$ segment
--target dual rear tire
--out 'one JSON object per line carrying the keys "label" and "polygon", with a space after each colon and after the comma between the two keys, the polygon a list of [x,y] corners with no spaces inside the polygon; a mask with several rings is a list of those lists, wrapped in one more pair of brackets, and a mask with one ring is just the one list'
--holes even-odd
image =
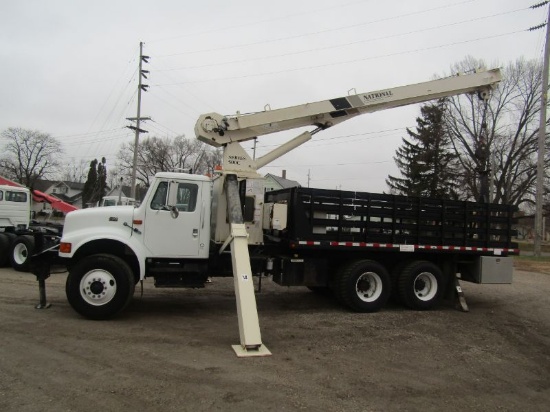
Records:
{"label": "dual rear tire", "polygon": [[400,301],[406,306],[415,310],[428,310],[434,308],[440,303],[443,296],[444,286],[444,278],[441,269],[433,263],[428,261],[413,261],[405,266],[398,275],[397,284],[397,291]]}
{"label": "dual rear tire", "polygon": [[361,260],[352,262],[342,268],[338,274],[333,286],[333,290],[337,299],[344,305],[357,312],[375,312],[381,309],[385,305],[390,293],[391,285],[390,277],[386,269],[380,264],[374,261],[368,260]]}
{"label": "dual rear tire", "polygon": [[[444,286],[444,278],[441,269],[434,263],[427,261],[415,261],[402,265],[390,276],[385,267],[379,263],[371,260],[358,260],[343,266],[333,281],[332,289],[338,301],[342,304],[357,312],[375,312],[384,307],[394,286],[394,293],[405,306],[415,310],[426,310],[431,309],[439,304],[443,296]],[[392,278],[396,279],[392,285]]]}

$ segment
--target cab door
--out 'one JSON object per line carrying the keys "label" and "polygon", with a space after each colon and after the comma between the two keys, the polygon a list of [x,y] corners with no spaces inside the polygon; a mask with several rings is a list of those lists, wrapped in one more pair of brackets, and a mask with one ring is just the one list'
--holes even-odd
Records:
{"label": "cab door", "polygon": [[199,253],[202,205],[200,182],[192,181],[161,180],[157,182],[154,194],[146,207],[143,232],[146,246],[154,257],[197,257]]}

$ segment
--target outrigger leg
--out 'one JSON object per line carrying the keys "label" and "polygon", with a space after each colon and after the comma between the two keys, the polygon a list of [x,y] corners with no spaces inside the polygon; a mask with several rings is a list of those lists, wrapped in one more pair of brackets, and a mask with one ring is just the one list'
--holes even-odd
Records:
{"label": "outrigger leg", "polygon": [[465,312],[469,312],[469,308],[466,301],[464,293],[460,285],[458,278],[455,275],[454,282],[454,293],[453,291],[455,302],[455,307],[459,310]]}
{"label": "outrigger leg", "polygon": [[240,338],[240,345],[231,345],[238,357],[268,356],[272,353],[262,344],[254,288],[248,245],[248,235],[243,219],[238,187],[237,175],[226,175],[225,188],[227,198],[228,216],[231,230],[231,234],[223,246],[221,252],[230,242],[231,248],[232,263]]}
{"label": "outrigger leg", "polygon": [[50,277],[50,265],[46,262],[41,261],[39,260],[32,265],[32,272],[36,277],[39,284],[39,295],[40,299],[39,304],[34,307],[37,309],[46,309],[51,307],[51,303],[47,303],[46,294],[46,287],[45,280]]}

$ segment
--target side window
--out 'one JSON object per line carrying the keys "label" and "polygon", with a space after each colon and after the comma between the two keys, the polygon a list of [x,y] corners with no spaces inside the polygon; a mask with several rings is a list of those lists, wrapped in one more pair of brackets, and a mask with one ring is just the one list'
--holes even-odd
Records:
{"label": "side window", "polygon": [[27,201],[27,194],[23,192],[17,192],[7,191],[6,194],[6,200],[9,201],[15,202],[19,202],[23,203]]}
{"label": "side window", "polygon": [[195,211],[198,190],[198,186],[196,184],[186,183],[179,183],[177,189],[176,206],[179,211],[186,212],[191,212]]}
{"label": "side window", "polygon": [[4,192],[2,191],[0,191],[0,201],[2,201],[4,197]]}
{"label": "side window", "polygon": [[167,205],[168,182],[160,182],[157,188],[150,205],[151,209],[156,210],[160,210],[163,206]]}

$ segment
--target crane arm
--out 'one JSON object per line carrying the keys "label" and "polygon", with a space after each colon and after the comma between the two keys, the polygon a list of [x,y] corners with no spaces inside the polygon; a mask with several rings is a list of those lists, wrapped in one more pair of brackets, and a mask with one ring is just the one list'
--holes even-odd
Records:
{"label": "crane arm", "polygon": [[253,139],[259,136],[306,126],[314,126],[320,129],[328,128],[358,115],[441,98],[464,93],[475,93],[486,94],[497,84],[501,81],[502,77],[499,68],[468,74],[463,74],[416,84],[385,89],[284,108],[248,114],[241,114],[226,116],[215,113],[202,114],[195,125],[195,132],[198,139],[204,142],[217,147],[236,142],[240,142]]}

